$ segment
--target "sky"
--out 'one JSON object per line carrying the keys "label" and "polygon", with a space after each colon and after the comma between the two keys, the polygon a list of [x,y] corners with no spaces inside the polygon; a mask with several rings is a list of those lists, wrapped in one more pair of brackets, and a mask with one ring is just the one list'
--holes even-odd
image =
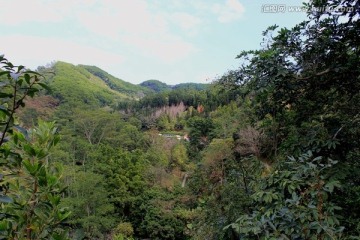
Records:
{"label": "sky", "polygon": [[[75,64],[94,65],[123,80],[137,84],[150,79],[156,79],[169,84],[173,84],[189,82],[208,83],[230,70],[236,69],[239,65],[239,60],[235,58],[242,50],[261,49],[262,33],[268,26],[276,24],[282,27],[292,27],[306,18],[306,13],[289,11],[290,6],[301,6],[302,1],[294,0],[10,0],[0,0],[0,54],[4,54],[8,60],[15,64],[20,64],[32,69],[56,61],[63,61]],[[284,6],[286,3],[286,9],[274,14],[274,6]]]}

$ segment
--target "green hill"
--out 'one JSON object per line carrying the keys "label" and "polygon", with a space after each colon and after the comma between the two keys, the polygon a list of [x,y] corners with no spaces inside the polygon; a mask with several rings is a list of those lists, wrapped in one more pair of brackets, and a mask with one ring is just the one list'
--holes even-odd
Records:
{"label": "green hill", "polygon": [[139,85],[145,87],[152,90],[156,92],[156,93],[165,91],[170,90],[171,90],[171,87],[167,85],[168,84],[162,82],[158,80],[148,80],[143,82]]}
{"label": "green hill", "polygon": [[73,106],[77,105],[104,106],[108,106],[116,104],[126,99],[139,99],[150,93],[167,91],[175,89],[186,89],[201,90],[205,89],[210,84],[188,83],[184,83],[172,86],[168,85],[157,80],[149,80],[144,82],[139,85],[133,84],[117,78],[103,70],[95,66],[81,65],[75,65],[60,61],[55,63],[51,70],[54,74],[47,77],[49,85],[52,90],[51,95],[60,101],[60,105],[66,103]]}
{"label": "green hill", "polygon": [[[111,75],[105,71],[95,66],[81,65],[75,65],[68,63],[59,61],[49,68],[41,67],[38,68],[45,76],[47,82],[52,91],[45,94],[44,98],[32,99],[28,99],[28,104],[32,107],[27,109],[30,111],[27,115],[40,116],[49,116],[60,106],[64,106],[61,108],[88,108],[95,109],[109,106],[114,109],[123,103],[129,102],[140,99],[147,95],[158,93],[168,92],[176,95],[176,92],[184,90],[188,92],[197,91],[205,89],[210,84],[185,83],[172,86],[168,85],[157,80],[149,80],[144,82],[139,85],[132,84],[117,78]],[[47,105],[42,103],[42,100],[53,103]]]}
{"label": "green hill", "polygon": [[137,97],[141,97],[145,94],[143,93],[148,93],[150,92],[148,88],[130,83],[117,78],[111,75],[105,71],[95,66],[81,65],[78,66],[81,67],[85,69],[92,74],[104,81],[108,87],[116,91],[130,96]]}
{"label": "green hill", "polygon": [[139,85],[147,88],[157,93],[171,90],[178,89],[184,89],[201,90],[205,90],[211,84],[193,83],[184,83],[173,85],[168,85],[158,80],[148,80],[146,81],[145,81],[140,84]]}
{"label": "green hill", "polygon": [[126,82],[111,75],[99,68],[94,66],[78,65],[77,66],[69,63],[59,61],[50,67],[38,67],[38,71],[45,76],[45,81],[52,91],[43,92],[36,98],[27,98],[26,101],[27,108],[19,112],[20,117],[25,126],[29,127],[36,122],[38,118],[45,119],[53,119],[55,113],[60,116],[71,115],[73,109],[86,109],[92,111],[100,108],[115,109],[121,102],[137,100],[143,97],[152,91],[144,87]]}
{"label": "green hill", "polygon": [[200,91],[203,90],[207,89],[210,85],[211,84],[194,83],[182,83],[180,84],[179,84],[172,86],[172,89],[191,89]]}
{"label": "green hill", "polygon": [[129,98],[129,95],[112,89],[101,79],[90,72],[82,66],[77,66],[63,62],[57,62],[53,68],[55,75],[49,79],[49,85],[52,90],[52,94],[55,98],[59,99],[61,103],[67,103],[71,105],[76,105],[83,104],[97,106],[102,106],[109,105],[121,99]]}

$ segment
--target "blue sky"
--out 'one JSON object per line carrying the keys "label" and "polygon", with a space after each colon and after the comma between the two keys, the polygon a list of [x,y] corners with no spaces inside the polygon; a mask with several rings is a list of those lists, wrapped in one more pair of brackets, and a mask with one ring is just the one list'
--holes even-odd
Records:
{"label": "blue sky", "polygon": [[300,12],[266,13],[262,12],[264,4],[285,4],[289,6],[301,6],[302,1],[286,0],[132,0],[0,0],[0,54],[4,54],[11,62],[33,68],[58,60],[79,64],[95,65],[115,76],[129,82],[138,83],[150,79],[156,79],[171,84],[186,82],[209,82],[229,70],[237,68],[240,62],[234,58],[243,50],[258,49],[262,39],[261,32],[271,25],[276,24],[282,27],[291,27],[305,19],[307,14]]}

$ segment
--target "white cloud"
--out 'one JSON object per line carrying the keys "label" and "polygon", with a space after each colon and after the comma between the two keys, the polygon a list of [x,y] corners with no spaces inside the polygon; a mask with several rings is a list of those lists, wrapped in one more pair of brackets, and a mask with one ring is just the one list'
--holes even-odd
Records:
{"label": "white cloud", "polygon": [[166,34],[161,37],[149,36],[145,38],[140,38],[136,36],[127,36],[123,37],[123,41],[130,45],[136,46],[137,49],[141,51],[144,55],[149,56],[155,56],[162,61],[167,63],[172,62],[176,62],[177,60],[184,59],[192,53],[198,50],[191,44],[183,41],[173,36],[167,35]]}
{"label": "white cloud", "polygon": [[217,18],[219,22],[224,23],[231,22],[240,19],[243,15],[245,11],[245,9],[243,5],[237,0],[227,0],[225,4],[225,5],[218,4],[214,4],[212,7],[212,11],[217,15]]}
{"label": "white cloud", "polygon": [[[67,22],[72,22],[74,27],[81,27],[91,34],[86,37],[92,37],[93,41],[108,43],[107,48],[118,45],[124,47],[140,56],[143,54],[162,61],[168,62],[181,60],[186,58],[196,51],[196,47],[190,42],[184,38],[197,32],[201,23],[200,19],[186,12],[180,12],[173,9],[168,11],[164,11],[163,6],[157,5],[145,0],[133,0],[129,1],[121,0],[64,0],[60,1],[38,0],[27,1],[21,0],[14,0],[10,1],[2,1],[0,11],[0,25],[11,26],[21,26],[22,23],[54,23],[67,24]],[[82,39],[82,36],[77,36],[76,33],[71,36],[67,36],[67,39]],[[175,33],[174,29],[182,30]],[[48,41],[54,42],[54,38]],[[39,28],[43,27],[39,24]]]}
{"label": "white cloud", "polygon": [[174,23],[178,25],[183,29],[189,31],[195,30],[202,22],[201,19],[190,14],[182,12],[177,12],[173,14],[171,16]]}
{"label": "white cloud", "polygon": [[54,60],[61,60],[70,62],[76,64],[88,64],[101,66],[105,65],[118,65],[125,61],[123,57],[117,54],[104,51],[93,47],[53,38],[48,38],[19,35],[11,35],[11,36],[0,37],[0,46],[7,46],[6,50],[4,53],[8,59],[16,64],[21,64],[33,68],[50,62]]}
{"label": "white cloud", "polygon": [[82,24],[90,31],[99,34],[103,36],[112,38],[117,35],[122,34],[138,34],[155,33],[165,31],[165,23],[155,15],[150,13],[146,1],[140,0],[124,1],[108,0],[106,1],[98,1],[96,9],[92,11],[86,10],[81,11],[77,14],[79,22]]}
{"label": "white cloud", "polygon": [[169,14],[163,13],[150,8],[147,1],[141,0],[123,1],[111,0],[97,2],[96,12],[88,11],[84,11],[77,14],[79,22],[89,31],[101,36],[120,43],[121,44],[125,43],[128,48],[132,48],[137,52],[143,53],[148,56],[151,55],[163,61],[175,61],[188,57],[196,48],[177,34],[171,32],[170,24],[175,22],[183,29],[189,29],[194,27],[198,22],[196,18],[188,14],[181,14],[175,15],[173,19],[169,18]]}
{"label": "white cloud", "polygon": [[14,0],[12,1],[1,1],[0,14],[1,19],[0,24],[16,25],[21,23],[30,21],[35,22],[56,22],[62,20],[62,17],[59,11],[58,11],[53,7],[49,4],[42,4],[42,1],[38,0],[32,1],[28,1]]}

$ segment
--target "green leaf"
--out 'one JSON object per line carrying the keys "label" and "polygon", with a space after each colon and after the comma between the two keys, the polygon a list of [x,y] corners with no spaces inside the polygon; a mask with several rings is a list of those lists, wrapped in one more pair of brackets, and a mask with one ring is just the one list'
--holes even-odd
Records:
{"label": "green leaf", "polygon": [[30,174],[34,176],[36,173],[38,169],[38,165],[39,167],[38,163],[36,163],[32,164],[28,159],[26,159],[22,161],[23,164],[26,169]]}
{"label": "green leaf", "polygon": [[17,101],[16,105],[19,106],[24,107],[25,105],[24,101],[22,100],[24,99],[21,99]]}
{"label": "green leaf", "polygon": [[17,69],[18,74],[22,69],[26,68],[22,65],[21,65],[19,66],[18,67],[18,71]]}
{"label": "green leaf", "polygon": [[4,115],[10,116],[11,115],[7,108],[5,106],[1,105],[0,106],[0,111],[4,113],[6,114]]}
{"label": "green leaf", "polygon": [[1,71],[0,74],[0,76],[9,74],[11,72],[9,71]]}
{"label": "green leaf", "polygon": [[53,146],[57,145],[60,140],[60,136],[58,135],[56,135],[53,140],[52,146],[53,144]]}
{"label": "green leaf", "polygon": [[61,221],[62,221],[69,217],[71,215],[71,211],[66,211],[64,210],[62,211],[66,213],[63,213],[59,212],[58,211],[57,216],[60,222]]}
{"label": "green leaf", "polygon": [[27,154],[31,156],[36,156],[36,152],[35,149],[28,144],[26,144],[25,146],[24,144],[24,149]]}
{"label": "green leaf", "polygon": [[19,79],[17,82],[17,85],[21,87],[22,83],[23,83],[23,79]]}
{"label": "green leaf", "polygon": [[35,214],[41,219],[46,220],[47,218],[46,214],[40,209],[39,208],[35,208],[34,211]]}
{"label": "green leaf", "polygon": [[18,136],[16,133],[13,137],[13,140],[16,145],[18,144]]}
{"label": "green leaf", "polygon": [[13,96],[14,95],[10,93],[6,93],[0,92],[0,98],[12,98]]}
{"label": "green leaf", "polygon": [[52,205],[57,206],[60,202],[60,198],[61,200],[60,196],[51,194],[47,194],[49,195],[47,196],[50,201]]}
{"label": "green leaf", "polygon": [[46,151],[43,149],[41,149],[37,151],[37,154],[36,154],[39,159],[41,159],[47,156],[48,155]]}
{"label": "green leaf", "polygon": [[2,220],[0,223],[0,231],[6,231],[8,228],[8,222],[6,220]]}
{"label": "green leaf", "polygon": [[39,89],[35,88],[30,88],[30,90],[29,88],[27,92],[28,96],[33,97],[34,97],[35,93],[39,91]]}
{"label": "green leaf", "polygon": [[58,183],[58,178],[54,176],[50,175],[49,175],[46,177],[47,183],[49,186],[53,186]]}
{"label": "green leaf", "polygon": [[51,88],[47,85],[43,83],[40,82],[36,84],[40,85],[40,86],[44,89],[50,92],[51,90]]}
{"label": "green leaf", "polygon": [[44,76],[39,73],[34,71],[28,70],[24,73],[33,74],[37,76]]}
{"label": "green leaf", "polygon": [[29,74],[27,72],[25,75],[24,73],[24,78],[27,84],[30,84],[30,80],[31,78]]}
{"label": "green leaf", "polygon": [[337,188],[341,187],[341,185],[339,181],[330,181],[332,182],[327,182],[329,183],[325,184],[324,189],[329,192],[331,192],[329,193],[333,192],[334,188],[337,187],[339,187]]}

